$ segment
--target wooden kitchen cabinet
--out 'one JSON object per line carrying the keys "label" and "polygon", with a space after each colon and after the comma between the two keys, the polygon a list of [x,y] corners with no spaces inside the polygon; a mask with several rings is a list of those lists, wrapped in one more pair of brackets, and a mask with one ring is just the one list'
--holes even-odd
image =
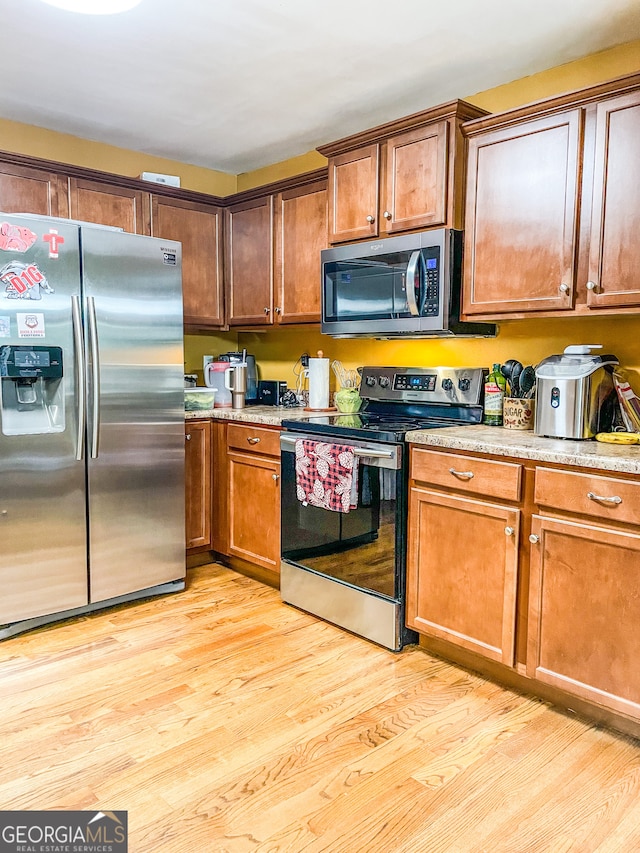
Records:
{"label": "wooden kitchen cabinet", "polygon": [[640,199],[630,189],[640,177],[640,75],[636,75],[465,124],[462,131],[468,139],[463,314],[485,318],[545,316],[569,312],[584,314],[640,305],[640,286],[636,274],[640,253],[634,234],[640,226]]}
{"label": "wooden kitchen cabinet", "polygon": [[212,428],[211,421],[207,419],[194,419],[185,421],[185,489],[186,511],[186,549],[205,549],[211,547],[212,539]]}
{"label": "wooden kitchen cabinet", "polygon": [[242,194],[242,200],[234,202],[225,211],[225,267],[227,314],[228,323],[233,326],[270,326],[282,324],[318,322],[320,318],[320,250],[327,245],[326,173],[323,169],[294,179],[280,182],[260,190]]}
{"label": "wooden kitchen cabinet", "polygon": [[53,170],[43,169],[9,162],[0,162],[0,212],[7,213],[30,213],[47,216],[54,216],[65,215],[65,211],[60,212],[59,201],[60,191],[64,192],[64,187],[60,188],[60,176]]}
{"label": "wooden kitchen cabinet", "polygon": [[228,529],[227,554],[266,569],[277,583],[280,570],[280,460],[279,429],[235,423],[230,423],[227,428],[227,519]]}
{"label": "wooden kitchen cabinet", "polygon": [[347,242],[438,226],[463,227],[462,197],[464,160],[464,144],[459,127],[464,120],[484,115],[484,111],[462,101],[455,101],[320,147],[318,151],[329,158],[329,242],[334,243]]}
{"label": "wooden kitchen cabinet", "polygon": [[536,471],[535,499],[539,509],[532,520],[527,663],[527,675],[623,714],[640,717],[640,672],[637,663],[640,652],[640,599],[637,594],[640,583],[640,483],[635,480],[601,475],[594,472],[570,472],[539,466]]}
{"label": "wooden kitchen cabinet", "polygon": [[[518,505],[512,506],[494,502],[495,498],[519,501],[521,465],[412,448],[410,477],[407,573],[407,625],[423,635],[438,638],[509,666],[514,665],[516,630],[516,598],[521,510]],[[440,488],[428,488],[432,484]]]}
{"label": "wooden kitchen cabinet", "polygon": [[151,198],[151,235],[182,242],[182,266],[184,321],[186,326],[209,327],[221,327],[225,323],[224,310],[222,269],[222,237],[223,211],[221,207],[153,194]]}
{"label": "wooden kitchen cabinet", "polygon": [[141,190],[83,178],[69,177],[68,182],[69,214],[70,218],[120,228],[129,233],[150,235],[150,227],[149,194]]}

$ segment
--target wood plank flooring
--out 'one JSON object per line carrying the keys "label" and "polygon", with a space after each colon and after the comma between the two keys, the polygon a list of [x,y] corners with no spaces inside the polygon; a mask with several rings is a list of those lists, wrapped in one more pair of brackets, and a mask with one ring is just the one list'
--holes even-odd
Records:
{"label": "wood plank flooring", "polygon": [[629,853],[640,850],[640,743],[557,712],[540,701],[513,693],[412,646],[396,655],[282,604],[276,591],[214,563],[191,570],[186,592],[86,616],[0,643],[0,809],[123,809],[129,811],[130,853],[319,853]]}

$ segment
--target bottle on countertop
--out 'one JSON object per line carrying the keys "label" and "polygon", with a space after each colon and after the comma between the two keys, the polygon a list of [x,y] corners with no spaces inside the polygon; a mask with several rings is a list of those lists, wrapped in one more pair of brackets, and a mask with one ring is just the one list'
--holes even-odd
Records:
{"label": "bottle on countertop", "polygon": [[501,371],[500,365],[495,363],[485,382],[484,389],[484,411],[483,422],[485,425],[502,426],[503,422],[503,403],[506,392],[506,380]]}

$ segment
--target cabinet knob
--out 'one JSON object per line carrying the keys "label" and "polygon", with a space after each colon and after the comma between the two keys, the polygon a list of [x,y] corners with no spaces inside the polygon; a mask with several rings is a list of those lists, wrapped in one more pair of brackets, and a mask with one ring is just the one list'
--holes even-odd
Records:
{"label": "cabinet knob", "polygon": [[270,309],[269,307],[265,307],[264,310],[265,315],[268,315],[270,313]]}
{"label": "cabinet knob", "polygon": [[249,444],[255,445],[259,443],[261,439],[258,437],[247,437],[247,440]]}
{"label": "cabinet knob", "polygon": [[385,210],[383,214],[384,218],[388,220],[392,219],[392,213],[389,211]]}
{"label": "cabinet knob", "polygon": [[564,283],[560,284],[559,289],[560,292],[565,294],[569,292],[570,291],[570,287],[567,283]]}
{"label": "cabinet knob", "polygon": [[512,526],[506,526],[504,529],[506,536],[511,536],[514,534],[515,530]]}
{"label": "cabinet knob", "polygon": [[272,479],[276,482],[279,480],[280,476],[279,474],[273,473],[272,475]]}
{"label": "cabinet knob", "polygon": [[366,221],[371,224],[372,223],[375,221],[375,217],[371,215],[369,215],[366,217]]}
{"label": "cabinet knob", "polygon": [[534,534],[530,534],[529,539],[529,541],[533,544],[535,544],[539,542],[539,536]]}
{"label": "cabinet knob", "polygon": [[188,441],[192,440],[191,439],[191,434],[186,434],[185,436],[185,440]]}
{"label": "cabinet knob", "polygon": [[276,306],[274,310],[276,314],[280,314],[281,312],[281,308],[277,306]]}
{"label": "cabinet knob", "polygon": [[598,286],[596,282],[592,281],[587,281],[586,286],[587,290],[597,292],[598,288]]}

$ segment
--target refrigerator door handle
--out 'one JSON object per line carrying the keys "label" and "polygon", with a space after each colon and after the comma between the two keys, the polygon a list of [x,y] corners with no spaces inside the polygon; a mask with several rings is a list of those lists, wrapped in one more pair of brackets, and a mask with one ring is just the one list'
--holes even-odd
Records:
{"label": "refrigerator door handle", "polygon": [[87,297],[89,341],[92,373],[91,377],[92,399],[91,458],[94,459],[98,457],[99,449],[100,403],[100,374],[99,353],[95,298],[90,296]]}
{"label": "refrigerator door handle", "polygon": [[78,402],[77,423],[76,453],[75,457],[77,461],[82,460],[84,455],[84,438],[86,422],[86,377],[82,325],[80,296],[75,293],[72,297],[72,319],[76,376],[76,397]]}

